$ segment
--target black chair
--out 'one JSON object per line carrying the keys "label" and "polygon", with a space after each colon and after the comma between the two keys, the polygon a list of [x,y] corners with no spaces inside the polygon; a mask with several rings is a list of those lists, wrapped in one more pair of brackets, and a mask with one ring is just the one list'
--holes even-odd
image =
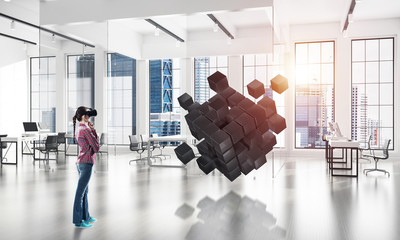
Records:
{"label": "black chair", "polygon": [[[59,132],[57,136],[57,155],[59,151],[60,152],[65,152],[66,150],[66,137],[65,139],[66,132]],[[59,147],[62,144],[64,144],[64,150],[59,150],[58,146]]]}
{"label": "black chair", "polygon": [[144,160],[146,158],[142,158],[142,153],[147,149],[141,145],[143,144],[142,143],[140,137],[136,135],[129,135],[130,145],[130,149],[131,151],[135,151],[139,154],[139,158],[135,159],[129,161],[129,164],[131,164],[131,162],[140,161],[140,160]]}
{"label": "black chair", "polygon": [[[45,144],[36,148],[38,150],[42,153],[45,154],[45,158],[43,160],[45,167],[46,170],[49,170],[49,159],[50,161],[49,154],[51,152],[55,152],[56,154],[58,149],[58,145],[57,141],[58,137],[57,135],[50,135],[49,137],[48,135],[45,141]],[[56,162],[58,162],[57,158],[56,157]],[[39,168],[40,166],[40,160],[39,162]],[[46,165],[47,162],[47,167]]]}
{"label": "black chair", "polygon": [[366,157],[369,157],[365,155],[372,155],[371,144],[372,139],[372,135],[369,135],[368,141],[363,143],[365,143],[365,145],[360,147],[359,149],[360,153],[360,159],[369,160],[367,161],[371,162],[369,158]]}
{"label": "black chair", "polygon": [[[163,152],[162,152],[166,145],[167,144],[161,144],[160,141],[153,141],[151,145],[155,148],[153,149],[160,149],[160,154],[154,155],[154,157],[172,157],[169,155],[163,154]],[[158,137],[158,134],[153,134],[150,136],[154,137]]]}
{"label": "black chair", "polygon": [[[141,139],[142,147],[146,150],[148,150],[148,143],[149,139],[147,135],[146,134],[142,134],[140,135]],[[155,147],[154,148],[154,143],[150,142],[150,149],[149,149],[151,158],[156,158],[161,159],[160,157],[152,156],[152,152],[154,151]]]}
{"label": "black chair", "polygon": [[100,137],[99,148],[100,149],[98,153],[102,154],[104,153],[108,154],[108,151],[102,150],[101,149],[102,146],[106,146],[107,145],[106,142],[106,135],[105,133],[101,133]]}
{"label": "black chair", "polygon": [[[385,160],[389,158],[389,151],[388,151],[391,140],[390,139],[386,139],[384,142],[383,147],[382,149],[372,149],[372,155],[365,155],[366,157],[370,157],[374,159],[375,163],[375,168],[369,169],[365,169],[363,170],[366,175],[368,175],[369,172],[375,171],[384,172],[386,175],[387,173],[389,178],[390,177],[390,173],[387,171],[382,169],[378,169],[377,166],[378,161],[381,160]],[[376,154],[376,151],[382,151],[382,154]]]}

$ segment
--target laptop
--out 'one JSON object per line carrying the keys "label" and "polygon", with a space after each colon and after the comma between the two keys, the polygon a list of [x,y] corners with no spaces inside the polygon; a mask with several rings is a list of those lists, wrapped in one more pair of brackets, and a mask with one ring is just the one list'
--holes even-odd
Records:
{"label": "laptop", "polygon": [[24,129],[25,133],[24,136],[32,136],[37,134],[38,132],[37,123],[35,122],[23,122]]}

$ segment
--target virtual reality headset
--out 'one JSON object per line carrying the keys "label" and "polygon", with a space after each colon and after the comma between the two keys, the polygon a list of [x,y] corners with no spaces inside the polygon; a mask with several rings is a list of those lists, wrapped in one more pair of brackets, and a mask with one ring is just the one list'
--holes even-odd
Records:
{"label": "virtual reality headset", "polygon": [[88,108],[87,107],[88,111],[76,111],[76,114],[87,115],[90,117],[94,117],[97,116],[97,112],[96,109]]}

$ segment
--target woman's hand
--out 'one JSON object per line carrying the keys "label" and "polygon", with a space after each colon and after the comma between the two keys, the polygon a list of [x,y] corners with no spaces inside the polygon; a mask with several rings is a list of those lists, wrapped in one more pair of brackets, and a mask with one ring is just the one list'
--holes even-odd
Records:
{"label": "woman's hand", "polygon": [[93,123],[92,123],[89,121],[88,120],[88,125],[93,132],[95,130],[94,127]]}

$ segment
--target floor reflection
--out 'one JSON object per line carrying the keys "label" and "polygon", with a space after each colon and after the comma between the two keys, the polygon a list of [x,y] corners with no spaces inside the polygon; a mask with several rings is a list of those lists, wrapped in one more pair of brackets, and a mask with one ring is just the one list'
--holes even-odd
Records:
{"label": "floor reflection", "polygon": [[[192,225],[185,238],[189,240],[208,239],[250,240],[265,239],[284,239],[286,236],[286,230],[276,225],[277,219],[270,213],[266,209],[266,205],[258,200],[252,199],[246,196],[243,197],[232,191],[216,201],[208,196],[199,201],[196,207],[199,211],[197,217],[198,221]],[[175,215],[183,219],[187,218],[194,213],[194,208],[186,204],[184,204],[176,210]]]}

